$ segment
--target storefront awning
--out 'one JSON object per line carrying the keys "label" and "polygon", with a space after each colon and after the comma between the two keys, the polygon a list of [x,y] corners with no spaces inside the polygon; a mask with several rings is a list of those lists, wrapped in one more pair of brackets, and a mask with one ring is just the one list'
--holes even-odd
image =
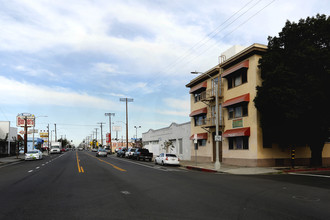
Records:
{"label": "storefront awning", "polygon": [[[208,133],[200,133],[198,134],[197,135],[197,139],[200,140],[207,140],[208,138]],[[191,135],[190,140],[193,140],[194,139],[194,135]]]}
{"label": "storefront awning", "polygon": [[221,77],[225,78],[223,77],[226,77],[232,73],[243,68],[249,68],[249,60],[245,60],[247,61],[244,61],[226,70],[225,70],[221,76]]}
{"label": "storefront awning", "polygon": [[192,112],[191,113],[189,116],[191,117],[202,114],[206,114],[207,112],[207,107],[201,109],[199,109]]}
{"label": "storefront awning", "polygon": [[206,89],[207,87],[207,82],[206,81],[204,82],[199,84],[195,86],[190,89],[189,93],[193,93],[197,91],[202,89]]}
{"label": "storefront awning", "polygon": [[248,92],[247,94],[245,94],[241,96],[236,97],[228,100],[223,103],[222,107],[226,107],[242,102],[249,102],[250,100],[250,96]]}
{"label": "storefront awning", "polygon": [[233,137],[246,136],[250,136],[250,127],[246,127],[244,128],[233,129],[227,130],[223,133],[223,137]]}

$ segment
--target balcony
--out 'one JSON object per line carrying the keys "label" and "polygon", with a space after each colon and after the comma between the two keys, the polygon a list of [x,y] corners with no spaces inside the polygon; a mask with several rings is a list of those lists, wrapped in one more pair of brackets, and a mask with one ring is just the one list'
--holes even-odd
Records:
{"label": "balcony", "polygon": [[[212,89],[208,89],[200,93],[200,100],[203,102],[210,102],[215,100],[216,92],[216,91],[213,87]],[[219,92],[219,98],[222,98],[221,89]]]}
{"label": "balcony", "polygon": [[[205,119],[205,124],[201,126],[203,127],[202,128],[210,133],[210,129],[214,127],[215,129],[216,123],[216,117],[214,116],[210,117]],[[219,126],[221,127],[225,126],[223,124],[223,121],[221,117],[219,120]]]}

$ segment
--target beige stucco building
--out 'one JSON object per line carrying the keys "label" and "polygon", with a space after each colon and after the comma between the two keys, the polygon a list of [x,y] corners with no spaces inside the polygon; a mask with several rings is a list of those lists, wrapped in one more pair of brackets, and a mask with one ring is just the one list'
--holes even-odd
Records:
{"label": "beige stucco building", "polygon": [[[215,161],[215,95],[214,84],[218,82],[219,94],[219,121],[222,140],[220,143],[220,159],[221,163],[244,166],[286,166],[291,164],[291,150],[288,148],[282,148],[276,144],[267,144],[263,142],[262,130],[260,126],[260,114],[255,107],[253,101],[256,96],[256,86],[261,85],[260,70],[258,67],[258,61],[267,50],[267,46],[259,44],[254,44],[226,59],[216,66],[195,78],[185,86],[190,87],[191,101],[191,136],[192,160],[195,160],[195,151],[197,154],[197,160],[210,162]],[[300,165],[304,165],[309,164],[311,153],[308,146],[300,146],[295,149],[295,164]],[[323,151],[323,165],[330,165],[330,143],[325,143]],[[194,133],[198,140],[198,149],[195,150],[193,141]]]}

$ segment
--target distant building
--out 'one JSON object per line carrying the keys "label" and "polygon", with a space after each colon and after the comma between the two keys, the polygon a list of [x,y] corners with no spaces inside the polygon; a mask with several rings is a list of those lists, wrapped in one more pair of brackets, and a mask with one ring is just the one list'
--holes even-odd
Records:
{"label": "distant building", "polygon": [[10,122],[8,121],[0,121],[0,155],[4,155],[15,154],[16,148],[15,150],[16,144],[15,146],[15,141],[17,141],[17,128],[15,127],[10,127]]}
{"label": "distant building", "polygon": [[[146,148],[156,156],[167,151],[167,153],[173,153],[177,155],[180,159],[185,160],[191,160],[190,133],[190,122],[181,124],[173,123],[168,127],[163,128],[155,130],[151,129],[147,132],[142,134],[142,139],[144,148]],[[170,147],[166,148],[166,143],[171,143]]]}

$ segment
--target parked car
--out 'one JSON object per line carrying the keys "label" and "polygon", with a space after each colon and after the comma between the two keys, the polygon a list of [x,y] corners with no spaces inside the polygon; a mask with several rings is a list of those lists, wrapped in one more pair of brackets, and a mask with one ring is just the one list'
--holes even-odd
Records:
{"label": "parked car", "polygon": [[125,157],[130,159],[131,158],[132,158],[134,151],[135,153],[136,148],[129,148],[128,151],[125,152]]}
{"label": "parked car", "polygon": [[106,150],[108,154],[111,154],[112,153],[110,147],[105,147],[104,149]]}
{"label": "parked car", "polygon": [[50,151],[50,154],[57,154],[61,153],[61,151],[59,147],[60,146],[53,146]]}
{"label": "parked car", "polygon": [[99,149],[96,154],[96,157],[102,156],[107,157],[107,153],[108,154],[106,150],[102,149]]}
{"label": "parked car", "polygon": [[125,147],[123,148],[121,148],[117,153],[117,157],[124,157],[125,155],[126,150],[127,152],[127,148]]}
{"label": "parked car", "polygon": [[134,152],[132,156],[133,159],[140,160],[140,159],[152,161],[153,155],[153,153],[150,153],[148,149],[137,148]]}
{"label": "parked car", "polygon": [[64,152],[68,151],[64,148],[63,148],[59,151]]}
{"label": "parked car", "polygon": [[168,165],[180,165],[179,159],[175,154],[165,153],[161,153],[160,155],[155,158],[155,164]]}
{"label": "parked car", "polygon": [[41,151],[39,150],[31,150],[33,151],[28,151],[25,155],[25,160],[35,160],[42,159],[43,156]]}

